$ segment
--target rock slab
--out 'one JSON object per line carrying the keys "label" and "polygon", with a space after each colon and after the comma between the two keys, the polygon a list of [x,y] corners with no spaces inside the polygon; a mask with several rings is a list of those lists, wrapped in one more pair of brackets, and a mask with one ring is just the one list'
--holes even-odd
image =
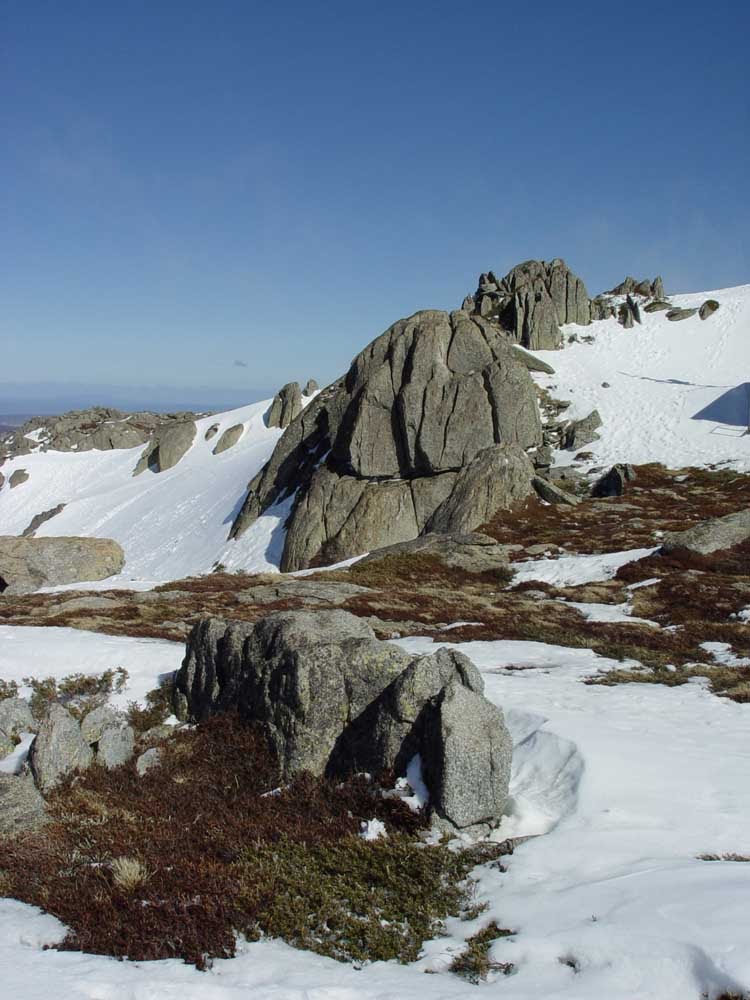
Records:
{"label": "rock slab", "polygon": [[119,572],[124,566],[124,554],[120,545],[112,539],[68,537],[34,537],[0,536],[0,577],[7,584],[5,592],[9,594],[29,593],[42,587],[105,579]]}

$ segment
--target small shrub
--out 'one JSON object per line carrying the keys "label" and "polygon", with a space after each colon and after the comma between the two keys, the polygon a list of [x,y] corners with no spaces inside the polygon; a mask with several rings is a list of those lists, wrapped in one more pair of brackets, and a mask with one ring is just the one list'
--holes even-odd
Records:
{"label": "small shrub", "polygon": [[128,682],[128,671],[120,667],[104,671],[101,675],[70,674],[58,681],[53,677],[40,679],[32,677],[23,678],[23,683],[31,688],[30,707],[35,718],[41,719],[53,703],[61,704],[77,718],[81,718],[88,712],[106,702],[112,693],[120,693]]}
{"label": "small shrub", "polygon": [[494,920],[467,940],[465,949],[453,959],[449,970],[473,983],[477,984],[487,979],[490,972],[496,971],[506,975],[510,974],[514,968],[513,963],[499,963],[489,959],[489,951],[493,943],[500,938],[511,936],[514,932],[508,929],[501,928]]}
{"label": "small shrub", "polygon": [[170,676],[162,681],[158,687],[148,692],[145,697],[146,704],[143,708],[136,702],[130,702],[127,711],[127,718],[129,723],[137,733],[144,733],[150,729],[163,724],[172,713],[172,702],[173,678]]}
{"label": "small shrub", "polygon": [[9,698],[18,697],[18,684],[14,681],[7,681],[0,678],[0,701]]}

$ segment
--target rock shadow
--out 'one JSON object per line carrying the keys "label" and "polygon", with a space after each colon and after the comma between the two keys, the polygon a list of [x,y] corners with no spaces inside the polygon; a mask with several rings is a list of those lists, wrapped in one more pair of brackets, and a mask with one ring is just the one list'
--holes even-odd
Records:
{"label": "rock shadow", "polygon": [[750,382],[745,382],[731,388],[705,407],[693,415],[692,419],[709,421],[714,423],[746,428],[750,427]]}

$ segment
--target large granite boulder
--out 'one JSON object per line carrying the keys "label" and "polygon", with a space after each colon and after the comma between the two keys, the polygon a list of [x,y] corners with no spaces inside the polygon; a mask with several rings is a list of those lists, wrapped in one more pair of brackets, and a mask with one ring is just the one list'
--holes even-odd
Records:
{"label": "large granite boulder", "polygon": [[188,640],[186,656],[175,680],[174,707],[179,717],[198,721],[216,712],[237,708],[243,718],[262,725],[279,760],[281,778],[286,779],[304,770],[334,778],[361,771],[405,773],[414,757],[419,754],[435,820],[451,828],[470,829],[498,823],[507,800],[512,746],[501,711],[483,697],[483,680],[473,664],[459,652],[442,649],[427,657],[413,657],[393,645],[378,641],[366,623],[343,611],[307,612],[275,612],[255,624],[208,619],[195,626]]}
{"label": "large granite boulder", "polygon": [[111,539],[68,537],[43,537],[39,538],[8,536],[0,536],[0,578],[4,583],[4,591],[9,594],[29,593],[42,587],[105,579],[119,572],[124,566],[124,554],[120,545]]}
{"label": "large granite boulder", "polygon": [[750,540],[750,509],[703,521],[683,531],[665,533],[660,551],[666,554],[676,553],[681,554],[709,555],[715,552],[729,549]]}
{"label": "large granite boulder", "polygon": [[165,425],[157,429],[140,458],[133,472],[134,477],[149,469],[153,472],[163,472],[177,465],[191,447],[195,438],[197,430],[195,421],[190,420]]}
{"label": "large granite boulder", "polygon": [[289,519],[281,569],[292,570],[335,561],[375,548],[416,537],[452,491],[459,473],[483,450],[501,443],[523,450],[541,444],[542,434],[535,391],[530,375],[501,330],[479,317],[469,317],[463,312],[424,311],[395,324],[355,358],[346,377],[323,390],[288,427],[267,464],[250,484],[247,498],[230,534],[237,538],[267,509],[297,491],[295,505]]}
{"label": "large granite boulder", "polygon": [[531,260],[516,266],[501,280],[491,272],[480,275],[478,290],[464,301],[464,309],[487,319],[501,328],[510,339],[530,349],[556,349],[562,345],[560,326],[565,323],[588,324],[591,320],[590,301],[584,284],[567,266],[562,259],[556,258],[550,262]]}
{"label": "large granite boulder", "polygon": [[83,736],[78,721],[60,704],[52,704],[49,709],[30,748],[29,755],[29,764],[37,786],[43,794],[47,794],[73,773],[88,769],[94,758],[93,751]]}

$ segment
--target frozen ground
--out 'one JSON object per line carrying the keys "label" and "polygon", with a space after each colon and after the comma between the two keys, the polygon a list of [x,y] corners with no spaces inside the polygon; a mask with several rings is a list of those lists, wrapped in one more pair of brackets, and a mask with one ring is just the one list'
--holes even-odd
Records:
{"label": "frozen ground", "polygon": [[[244,946],[238,956],[203,974],[177,962],[125,963],[100,957],[41,950],[64,935],[59,922],[15,901],[0,900],[0,977],[8,996],[66,1000],[162,1000],[232,1000],[250,996],[263,1000],[440,1000],[477,996],[477,989],[445,971],[464,938],[492,917],[518,933],[493,945],[495,959],[514,962],[517,971],[478,988],[489,995],[517,1000],[699,1000],[703,992],[750,989],[750,924],[747,920],[750,864],[698,861],[698,853],[750,853],[750,744],[747,738],[750,707],[715,698],[699,683],[668,689],[656,685],[584,686],[581,677],[614,664],[590,651],[528,642],[497,641],[456,644],[483,672],[489,697],[504,708],[516,744],[512,783],[513,808],[498,836],[530,836],[507,861],[507,874],[488,869],[481,875],[479,897],[491,908],[473,923],[450,922],[447,936],[427,943],[422,960],[409,967],[380,963],[358,970],[269,941]],[[5,627],[0,635],[0,674],[63,673],[124,665],[132,672],[133,686],[125,698],[154,685],[160,673],[179,665],[182,645],[115,638],[67,630]],[[428,637],[401,640],[407,650],[425,652],[435,648]],[[506,664],[528,669],[504,672]]]}

